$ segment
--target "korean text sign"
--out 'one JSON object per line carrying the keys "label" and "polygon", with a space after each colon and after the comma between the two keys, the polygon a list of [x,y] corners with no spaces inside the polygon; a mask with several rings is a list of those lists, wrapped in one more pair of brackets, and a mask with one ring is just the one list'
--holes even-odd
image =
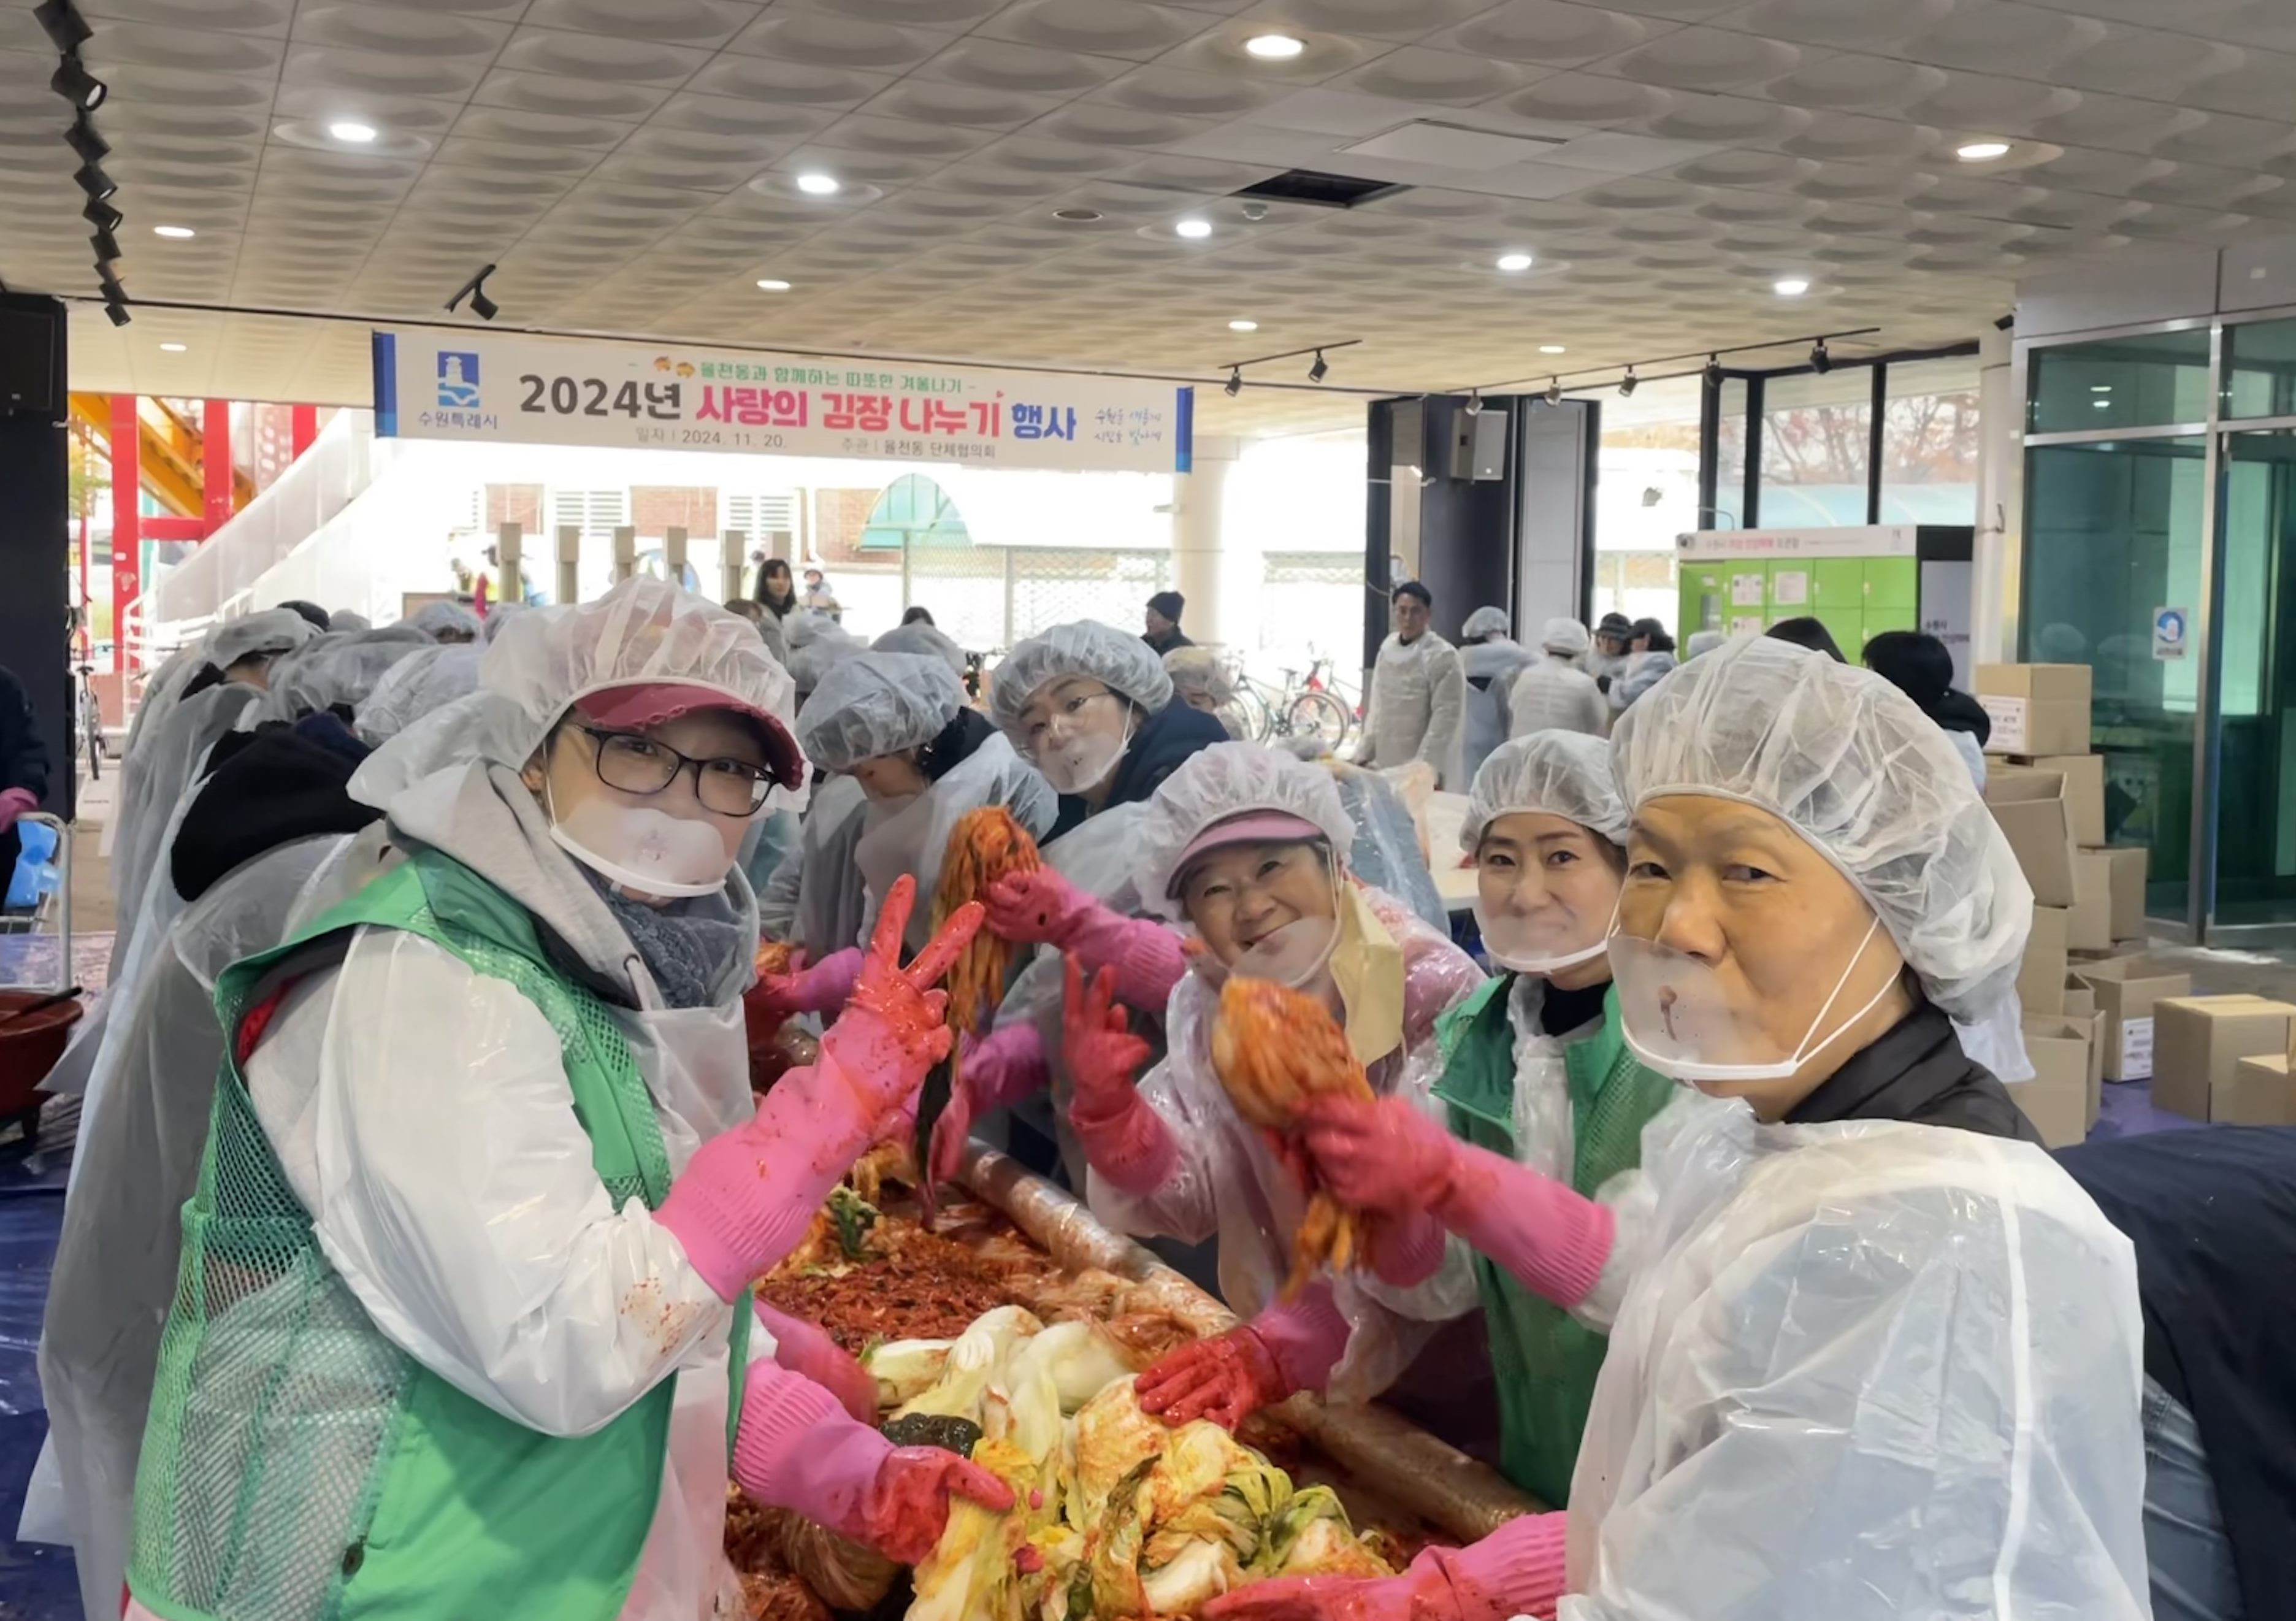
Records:
{"label": "korean text sign", "polygon": [[1189,470],[1192,391],[1163,383],[757,352],[716,352],[701,348],[539,340],[456,330],[373,334],[376,432],[407,439],[858,457],[1011,468],[1168,472]]}

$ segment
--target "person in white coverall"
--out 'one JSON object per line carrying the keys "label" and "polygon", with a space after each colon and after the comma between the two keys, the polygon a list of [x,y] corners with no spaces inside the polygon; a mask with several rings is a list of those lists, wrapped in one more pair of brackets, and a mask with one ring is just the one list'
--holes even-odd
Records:
{"label": "person in white coverall", "polygon": [[1435,769],[1442,786],[1462,786],[1460,762],[1466,688],[1458,651],[1431,629],[1432,597],[1424,585],[1410,580],[1396,587],[1390,599],[1394,629],[1381,646],[1374,664],[1364,726],[1364,745],[1357,763],[1390,769],[1421,761]]}
{"label": "person in white coverall", "polygon": [[1510,736],[1508,702],[1515,676],[1535,662],[1535,655],[1512,638],[1510,619],[1504,609],[1487,605],[1472,612],[1464,622],[1458,655],[1465,685],[1461,770],[1454,787],[1463,788],[1472,782],[1485,758]]}
{"label": "person in white coverall", "polygon": [[1558,617],[1546,622],[1541,639],[1542,658],[1516,677],[1510,697],[1511,736],[1518,737],[1546,730],[1561,730],[1598,736],[1606,735],[1611,710],[1596,680],[1585,668],[1591,642],[1586,627],[1574,620]]}
{"label": "person in white coverall", "polygon": [[726,1481],[907,1561],[937,1541],[953,1492],[1002,1510],[1011,1493],[950,1452],[894,1447],[820,1383],[752,1352],[750,1285],[798,1242],[820,1200],[951,1044],[935,980],[979,923],[963,911],[906,972],[897,958],[914,889],[891,895],[853,1002],[823,1040],[820,1058],[753,1102],[740,1005],[758,940],[754,901],[735,861],[749,819],[802,785],[786,675],[742,620],[662,582],[638,579],[587,605],[529,610],[486,650],[477,692],[414,725],[364,762],[349,792],[381,804],[398,862],[285,945],[226,968],[217,986],[225,1057],[138,1469],[130,1621],[337,1615],[674,1621],[743,1613],[722,1545]]}

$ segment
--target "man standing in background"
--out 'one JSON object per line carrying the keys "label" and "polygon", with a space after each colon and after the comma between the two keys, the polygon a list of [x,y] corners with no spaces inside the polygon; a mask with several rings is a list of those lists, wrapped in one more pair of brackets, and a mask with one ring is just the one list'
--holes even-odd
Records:
{"label": "man standing in background", "polygon": [[1443,787],[1462,787],[1460,750],[1466,681],[1458,653],[1447,640],[1431,630],[1432,594],[1416,580],[1397,585],[1390,597],[1393,629],[1379,650],[1373,675],[1365,726],[1365,740],[1357,763],[1390,769],[1421,760],[1434,769]]}
{"label": "man standing in background", "polygon": [[1192,646],[1193,643],[1182,630],[1180,621],[1185,610],[1185,599],[1180,592],[1167,590],[1157,593],[1147,599],[1143,641],[1160,656],[1176,649]]}

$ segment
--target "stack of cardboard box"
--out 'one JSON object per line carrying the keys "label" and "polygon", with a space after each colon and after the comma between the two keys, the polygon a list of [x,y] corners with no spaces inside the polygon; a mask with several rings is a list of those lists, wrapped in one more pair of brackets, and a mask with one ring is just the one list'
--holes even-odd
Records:
{"label": "stack of cardboard box", "polygon": [[[2142,949],[2148,852],[2141,848],[2106,848],[2103,756],[2089,753],[2091,671],[2084,665],[1980,665],[1976,673],[1977,695],[1993,721],[1987,793],[2036,891],[2037,904],[2066,909],[2065,949],[2076,958],[2122,955]],[[2001,805],[2030,806],[2054,797],[2062,801],[2065,833],[2060,842],[2054,819],[2030,808],[2002,814]]]}
{"label": "stack of cardboard box", "polygon": [[2251,1124],[2291,1124],[2288,1070],[2292,1039],[2296,1039],[2296,1005],[2244,994],[2174,998],[2157,1002],[2152,1101],[2156,1107],[2198,1120]]}

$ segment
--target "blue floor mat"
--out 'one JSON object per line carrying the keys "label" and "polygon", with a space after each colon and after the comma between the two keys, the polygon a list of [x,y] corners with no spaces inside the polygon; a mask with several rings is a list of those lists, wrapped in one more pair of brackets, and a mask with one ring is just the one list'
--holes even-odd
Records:
{"label": "blue floor mat", "polygon": [[84,1621],[75,1567],[69,1550],[12,1541],[28,1483],[48,1427],[38,1387],[37,1353],[44,1306],[63,1210],[63,1166],[37,1158],[0,1166],[0,1621]]}

